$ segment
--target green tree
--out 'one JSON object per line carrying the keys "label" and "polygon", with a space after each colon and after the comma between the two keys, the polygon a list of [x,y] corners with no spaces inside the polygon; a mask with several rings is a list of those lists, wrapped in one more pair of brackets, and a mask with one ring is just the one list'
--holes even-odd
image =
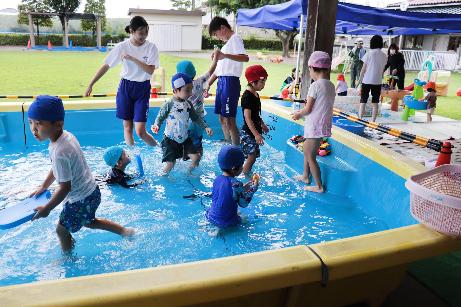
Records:
{"label": "green tree", "polygon": [[[68,24],[69,19],[68,19],[67,15],[75,12],[80,5],[81,0],[45,0],[44,2],[49,6],[53,13],[57,13],[61,23],[63,33],[65,29],[65,25]],[[65,45],[66,44],[64,35],[63,37],[63,45]]]}
{"label": "green tree", "polygon": [[[45,0],[23,0],[18,6],[18,10],[19,12],[18,17],[18,21],[17,19],[18,24],[23,24],[28,25],[29,23],[28,16],[25,12],[41,12],[45,13],[50,11],[50,9],[45,2]],[[38,40],[40,33],[40,27],[52,27],[53,24],[50,16],[40,17],[36,15],[33,19],[33,23],[36,27],[37,39]]]}
{"label": "green tree", "polygon": [[[101,31],[105,31],[107,22],[106,21],[106,17],[105,0],[87,0],[86,5],[85,3],[84,13],[90,13],[101,16],[100,17],[101,27]],[[95,36],[96,30],[96,25],[95,21],[91,20],[81,20],[81,27],[83,31],[92,31],[93,38]]]}
{"label": "green tree", "polygon": [[[266,5],[273,4],[277,4],[286,2],[286,0],[208,0],[207,3],[208,7],[209,7],[216,12],[220,13],[222,12],[228,15],[232,13],[235,15],[237,14],[237,10],[243,8],[257,8]],[[296,31],[284,31],[276,30],[275,33],[277,37],[281,40],[283,48],[283,57],[289,57],[289,49],[297,33]]]}

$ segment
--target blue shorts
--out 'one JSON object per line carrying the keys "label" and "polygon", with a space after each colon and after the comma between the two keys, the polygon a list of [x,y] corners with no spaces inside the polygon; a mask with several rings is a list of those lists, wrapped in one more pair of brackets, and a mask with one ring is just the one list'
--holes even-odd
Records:
{"label": "blue shorts", "polygon": [[151,85],[149,80],[142,82],[138,82],[121,79],[116,97],[116,114],[117,118],[136,122],[147,122],[147,117],[149,109],[149,102]]}
{"label": "blue shorts", "polygon": [[235,118],[236,116],[238,103],[240,95],[241,88],[240,81],[238,77],[230,76],[222,76],[218,78],[216,94],[214,114],[219,114],[224,117],[231,117]]}
{"label": "blue shorts", "polygon": [[249,154],[253,154],[257,157],[256,158],[260,157],[260,147],[257,143],[255,138],[247,133],[243,128],[241,131],[241,147],[245,157],[247,159]]}
{"label": "blue shorts", "polygon": [[79,231],[82,227],[91,223],[95,220],[95,214],[98,207],[101,201],[101,194],[98,186],[94,191],[88,196],[84,199],[80,201],[72,203],[66,202],[60,214],[59,220],[59,224],[63,226],[67,230],[72,233]]}

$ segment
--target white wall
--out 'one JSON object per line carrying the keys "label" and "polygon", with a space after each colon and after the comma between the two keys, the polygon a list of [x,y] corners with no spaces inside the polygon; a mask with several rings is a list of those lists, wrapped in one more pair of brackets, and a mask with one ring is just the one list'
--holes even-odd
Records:
{"label": "white wall", "polygon": [[148,23],[150,28],[148,39],[156,44],[160,51],[192,51],[201,50],[202,34],[202,16],[173,15],[151,14],[137,14],[144,17]]}

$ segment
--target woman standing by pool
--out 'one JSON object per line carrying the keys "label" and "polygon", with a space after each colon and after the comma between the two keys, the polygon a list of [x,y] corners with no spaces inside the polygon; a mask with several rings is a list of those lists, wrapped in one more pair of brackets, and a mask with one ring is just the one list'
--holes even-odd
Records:
{"label": "woman standing by pool", "polygon": [[390,67],[390,75],[398,77],[397,82],[397,86],[399,90],[403,90],[404,88],[405,71],[404,66],[405,62],[404,55],[399,51],[399,47],[393,42],[388,49],[388,60],[384,70],[385,72]]}
{"label": "woman standing by pool", "polygon": [[122,62],[121,78],[116,98],[116,116],[123,120],[124,136],[126,144],[131,146],[134,145],[133,128],[135,128],[138,136],[147,144],[151,146],[156,146],[157,142],[146,130],[147,115],[149,110],[150,82],[151,77],[154,71],[159,65],[159,56],[157,47],[151,42],[146,40],[148,33],[149,27],[145,19],[140,16],[135,16],[130,20],[130,25],[125,28],[125,31],[130,34],[130,39],[117,44],[107,57],[104,64],[100,67],[96,74],[91,81],[85,93],[85,97],[91,94],[94,84],[111,68]]}

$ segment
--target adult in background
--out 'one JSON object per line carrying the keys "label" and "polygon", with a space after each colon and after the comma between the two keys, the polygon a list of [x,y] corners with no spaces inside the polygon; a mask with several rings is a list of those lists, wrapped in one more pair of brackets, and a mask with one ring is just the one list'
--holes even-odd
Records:
{"label": "adult in background", "polygon": [[405,71],[404,66],[405,62],[404,55],[399,51],[399,47],[393,42],[388,49],[388,60],[384,70],[385,72],[389,67],[390,71],[390,75],[398,77],[397,86],[399,90],[403,90],[404,88]]}
{"label": "adult in background", "polygon": [[356,80],[359,78],[361,70],[362,70],[363,64],[362,60],[366,53],[366,51],[363,47],[363,39],[358,37],[355,43],[355,47],[349,52],[349,56],[352,58],[351,73],[351,87],[355,88],[356,86]]}

